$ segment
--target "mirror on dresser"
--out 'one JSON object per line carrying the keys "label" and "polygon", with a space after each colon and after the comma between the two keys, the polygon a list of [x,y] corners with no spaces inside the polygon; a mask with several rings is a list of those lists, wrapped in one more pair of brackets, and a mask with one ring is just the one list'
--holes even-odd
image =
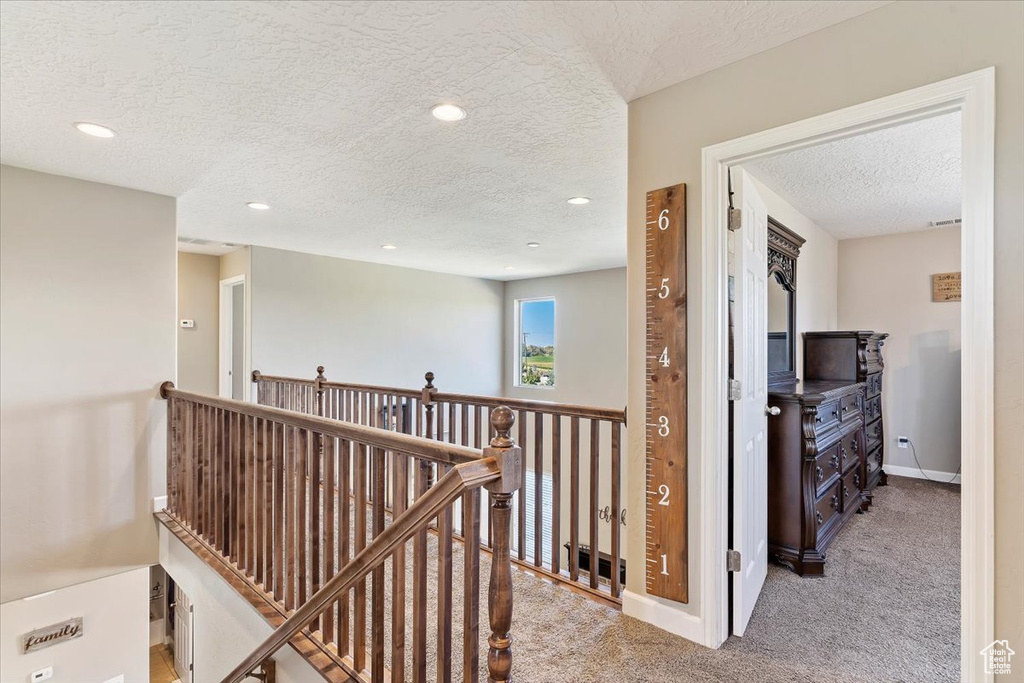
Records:
{"label": "mirror on dresser", "polygon": [[796,268],[799,251],[805,240],[769,216],[768,221],[768,284],[767,301],[768,333],[767,351],[768,385],[784,384],[795,381],[796,343]]}

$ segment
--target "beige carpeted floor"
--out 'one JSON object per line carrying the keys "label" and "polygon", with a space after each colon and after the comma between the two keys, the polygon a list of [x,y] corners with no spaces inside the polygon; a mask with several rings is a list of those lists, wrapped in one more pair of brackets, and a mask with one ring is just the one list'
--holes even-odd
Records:
{"label": "beige carpeted floor", "polygon": [[703,648],[579,596],[520,573],[515,573],[514,677],[523,683],[580,682],[741,681],[745,683],[785,681],[844,682],[919,681],[931,683],[959,680],[959,538],[960,498],[959,487],[891,476],[889,486],[877,489],[870,513],[855,516],[837,536],[829,551],[824,578],[802,578],[773,564],[744,638],[732,638],[718,651]]}

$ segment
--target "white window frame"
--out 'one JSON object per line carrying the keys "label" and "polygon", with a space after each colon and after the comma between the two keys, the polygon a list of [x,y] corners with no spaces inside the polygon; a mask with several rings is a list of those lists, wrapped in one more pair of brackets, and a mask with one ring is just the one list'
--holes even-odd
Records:
{"label": "white window frame", "polygon": [[[534,384],[522,384],[522,369],[521,365],[522,351],[521,310],[523,304],[538,301],[551,301],[553,306],[553,317],[552,346],[557,351],[557,325],[558,305],[555,296],[541,296],[516,299],[514,303],[514,330],[515,334],[513,366],[513,385],[517,388],[532,389],[553,390],[558,380],[556,375],[555,383],[548,385]],[[557,365],[556,359],[553,365]],[[553,370],[557,369],[553,366]]]}

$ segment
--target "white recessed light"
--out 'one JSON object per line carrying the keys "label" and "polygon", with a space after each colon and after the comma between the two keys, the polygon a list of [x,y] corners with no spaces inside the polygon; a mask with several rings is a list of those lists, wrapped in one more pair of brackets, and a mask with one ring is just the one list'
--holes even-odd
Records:
{"label": "white recessed light", "polygon": [[260,202],[249,202],[245,205],[252,209],[262,211],[267,210],[271,207],[268,204]]}
{"label": "white recessed light", "polygon": [[434,106],[431,110],[432,115],[439,120],[449,122],[458,121],[464,119],[467,115],[464,109],[456,105],[447,103]]}
{"label": "white recessed light", "polygon": [[505,270],[512,271],[510,270],[515,270],[515,267],[513,266],[507,266],[506,265]]}
{"label": "white recessed light", "polygon": [[541,246],[540,243],[536,242],[530,242],[526,245],[530,248],[538,248]]}
{"label": "white recessed light", "polygon": [[589,203],[590,199],[586,197],[574,197],[567,200],[568,203],[574,205],[583,205]]}
{"label": "white recessed light", "polygon": [[233,248],[237,245],[229,243],[228,243],[222,243],[221,247],[224,248]]}
{"label": "white recessed light", "polygon": [[107,138],[111,138],[117,134],[111,129],[101,125],[87,122],[76,122],[74,125],[79,131],[94,137]]}
{"label": "white recessed light", "polygon": [[397,246],[392,244],[385,244],[380,246],[382,247],[380,248],[387,250],[393,250],[397,249]]}

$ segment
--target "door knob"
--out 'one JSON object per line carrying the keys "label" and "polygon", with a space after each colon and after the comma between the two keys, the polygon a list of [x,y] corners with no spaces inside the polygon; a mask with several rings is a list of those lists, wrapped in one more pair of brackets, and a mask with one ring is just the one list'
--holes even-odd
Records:
{"label": "door knob", "polygon": [[780,414],[780,408],[772,406],[765,406],[765,414],[771,416],[776,416]]}

